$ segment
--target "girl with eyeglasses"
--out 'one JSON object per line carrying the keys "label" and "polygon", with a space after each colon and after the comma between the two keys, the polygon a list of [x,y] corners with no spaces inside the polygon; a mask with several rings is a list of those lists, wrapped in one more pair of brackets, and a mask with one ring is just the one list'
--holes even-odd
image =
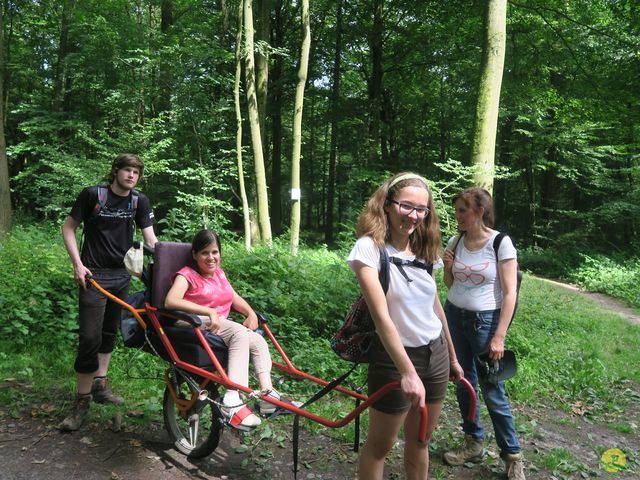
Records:
{"label": "girl with eyeglasses", "polygon": [[[467,380],[472,384],[477,392],[479,384],[486,405],[489,411],[501,457],[505,461],[507,477],[512,480],[524,480],[522,453],[516,432],[514,418],[506,395],[503,381],[494,384],[479,376],[476,368],[475,357],[487,353],[491,361],[499,361],[504,355],[506,333],[515,308],[517,276],[517,252],[509,236],[504,236],[498,247],[496,256],[493,244],[499,232],[493,229],[494,216],[491,195],[484,189],[475,187],[466,189],[454,197],[455,212],[460,234],[451,238],[444,253],[444,280],[449,290],[444,309],[457,355]],[[472,421],[465,417],[470,401],[468,393],[459,385],[457,391],[458,404],[463,418],[462,426],[465,436],[461,447],[444,453],[444,461],[450,465],[460,465],[470,462],[481,462],[484,458],[484,430],[480,423],[480,406],[478,402],[476,420]]]}
{"label": "girl with eyeglasses", "polygon": [[[373,404],[369,412],[369,427],[366,441],[359,457],[359,478],[369,480],[382,479],[386,456],[396,442],[400,428],[404,428],[404,462],[407,479],[424,479],[428,477],[429,457],[428,443],[438,421],[450,376],[456,381],[462,377],[462,368],[458,364],[433,276],[427,268],[403,267],[404,274],[396,264],[389,265],[389,289],[385,295],[378,276],[380,267],[381,248],[385,248],[389,256],[411,261],[415,260],[441,267],[439,222],[430,190],[424,177],[411,173],[403,173],[391,177],[376,190],[358,220],[357,231],[358,239],[348,258],[349,265],[355,272],[363,294],[373,318],[377,335],[371,348],[368,372],[368,389],[370,394],[392,381],[400,379],[401,389],[392,391]],[[422,406],[428,406],[427,441],[421,444],[417,439]]]}

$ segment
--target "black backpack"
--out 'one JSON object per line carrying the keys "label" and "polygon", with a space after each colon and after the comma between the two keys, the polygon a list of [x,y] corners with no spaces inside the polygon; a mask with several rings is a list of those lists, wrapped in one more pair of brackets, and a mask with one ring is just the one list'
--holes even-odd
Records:
{"label": "black backpack", "polygon": [[[93,209],[88,218],[89,221],[96,219],[99,215],[100,211],[105,207],[107,201],[108,195],[108,186],[101,185],[96,187],[97,191],[97,201]],[[130,208],[135,211],[137,208],[139,197],[138,193],[135,189],[131,191],[131,199]],[[135,218],[135,214],[134,212],[133,218]]]}
{"label": "black backpack", "polygon": [[[523,276],[523,272],[519,269],[517,271],[516,298],[516,301],[514,306],[514,310],[510,322],[513,321],[518,305],[519,294]],[[503,239],[507,236],[504,232],[500,232],[495,236],[493,243],[493,248],[496,259],[496,263],[498,260],[498,251],[501,243]],[[458,237],[454,245],[453,251],[455,256],[458,245],[465,233],[461,233]]]}
{"label": "black backpack", "polygon": [[[369,359],[369,351],[375,336],[375,326],[367,305],[361,293],[351,306],[344,320],[343,324],[330,340],[332,348],[336,354],[345,360],[360,363],[367,363]],[[409,266],[424,269],[431,275],[434,265],[414,260],[406,260],[389,256],[385,248],[380,248],[380,269],[378,277],[386,296],[389,286],[390,264],[393,263],[408,282],[412,281],[403,268]]]}
{"label": "black backpack", "polygon": [[[95,222],[99,215],[101,210],[105,207],[108,196],[108,186],[103,185],[95,186],[97,193],[97,201],[93,209],[85,221],[81,235],[80,246],[80,251],[83,248],[86,225],[87,222]],[[137,208],[139,197],[138,193],[135,189],[132,190],[130,195],[131,199],[129,206],[134,212],[131,218],[130,225],[135,229],[135,212]]]}

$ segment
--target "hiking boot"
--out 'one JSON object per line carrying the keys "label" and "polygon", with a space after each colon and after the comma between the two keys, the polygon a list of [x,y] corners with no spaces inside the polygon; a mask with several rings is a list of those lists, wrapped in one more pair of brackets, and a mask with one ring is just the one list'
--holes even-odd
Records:
{"label": "hiking boot", "polygon": [[469,462],[477,463],[482,461],[485,455],[483,445],[483,440],[474,438],[470,435],[466,434],[462,445],[454,450],[446,452],[443,456],[445,463],[452,466],[457,466]]}
{"label": "hiking boot", "polygon": [[63,431],[75,431],[79,429],[88,415],[92,398],[91,394],[86,394],[84,395],[77,395],[76,399],[72,408],[71,414],[63,420],[59,427]]}
{"label": "hiking boot", "polygon": [[108,385],[106,377],[94,377],[91,393],[93,397],[93,401],[98,403],[105,404],[112,404],[119,405],[124,403],[124,399],[122,397],[114,395]]}
{"label": "hiking boot", "polygon": [[505,472],[507,476],[508,480],[525,480],[523,461],[522,453],[518,453],[514,454],[506,454],[503,459],[505,463]]}

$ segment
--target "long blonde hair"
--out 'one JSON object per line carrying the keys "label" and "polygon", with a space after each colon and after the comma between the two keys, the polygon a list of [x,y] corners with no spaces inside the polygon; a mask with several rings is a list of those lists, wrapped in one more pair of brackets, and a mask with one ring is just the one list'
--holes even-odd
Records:
{"label": "long blonde hair", "polygon": [[429,195],[428,205],[429,213],[418,225],[410,237],[409,241],[411,250],[416,256],[429,262],[434,262],[438,259],[441,247],[441,235],[439,221],[431,191],[425,179],[419,175],[409,172],[404,172],[392,176],[379,187],[369,199],[365,208],[358,219],[356,232],[358,237],[370,236],[376,245],[383,246],[390,238],[390,231],[388,219],[384,207],[394,200],[401,189],[410,186],[418,187],[426,189]]}

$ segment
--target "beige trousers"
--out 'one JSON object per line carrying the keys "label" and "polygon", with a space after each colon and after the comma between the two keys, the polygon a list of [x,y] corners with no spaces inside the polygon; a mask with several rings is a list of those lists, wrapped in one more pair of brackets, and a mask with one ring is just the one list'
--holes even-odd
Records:
{"label": "beige trousers", "polygon": [[[220,329],[217,334],[223,341],[228,348],[228,357],[227,374],[230,380],[243,386],[248,387],[248,377],[249,361],[251,358],[256,375],[266,372],[270,372],[272,367],[272,363],[268,346],[265,340],[261,335],[239,323],[228,319],[220,318]],[[200,316],[204,323],[209,321],[209,317]]]}

